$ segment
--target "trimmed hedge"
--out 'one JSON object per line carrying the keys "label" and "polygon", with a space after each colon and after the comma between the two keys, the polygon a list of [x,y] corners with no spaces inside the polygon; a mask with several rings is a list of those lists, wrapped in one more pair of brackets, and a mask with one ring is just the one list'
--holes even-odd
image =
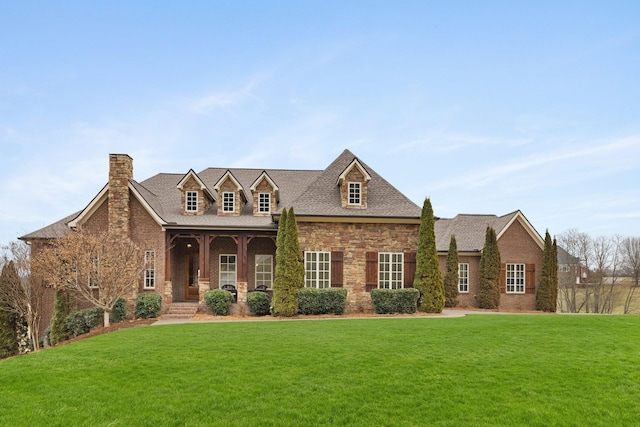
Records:
{"label": "trimmed hedge", "polygon": [[110,315],[110,322],[115,323],[120,322],[126,318],[127,303],[124,298],[119,298],[114,306]]}
{"label": "trimmed hedge", "polygon": [[204,299],[206,304],[211,310],[215,315],[222,315],[224,316],[229,315],[231,305],[234,301],[234,297],[232,293],[226,290],[220,289],[212,289],[214,290],[207,291],[204,295]]}
{"label": "trimmed hedge", "polygon": [[327,314],[334,314],[339,315],[344,314],[346,297],[347,293],[346,289],[340,288],[328,288],[324,289],[308,288],[303,288],[297,291],[298,305],[298,311],[302,314],[308,315]]}
{"label": "trimmed hedge", "polygon": [[258,291],[253,292],[249,292],[247,296],[247,303],[249,307],[251,314],[259,316],[270,315],[270,301],[269,297],[267,293]]}
{"label": "trimmed hedge", "polygon": [[371,296],[375,312],[378,314],[401,313],[415,313],[417,309],[417,303],[420,293],[418,289],[412,288],[407,288],[405,289],[375,289],[371,291]]}
{"label": "trimmed hedge", "polygon": [[141,293],[137,295],[135,305],[135,314],[136,318],[153,318],[158,317],[161,311],[162,305],[162,296],[156,293]]}
{"label": "trimmed hedge", "polygon": [[103,321],[103,310],[95,307],[86,309],[74,311],[67,316],[65,321],[70,338],[72,338],[89,332],[95,328],[102,325]]}

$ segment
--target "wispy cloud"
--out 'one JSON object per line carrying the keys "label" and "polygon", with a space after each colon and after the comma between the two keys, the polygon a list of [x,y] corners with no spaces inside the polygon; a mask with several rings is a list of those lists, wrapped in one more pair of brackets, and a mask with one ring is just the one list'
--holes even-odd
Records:
{"label": "wispy cloud", "polygon": [[208,114],[218,109],[232,107],[243,103],[248,100],[254,100],[263,103],[262,99],[257,96],[255,92],[257,87],[267,78],[262,76],[260,77],[255,77],[251,79],[239,89],[224,91],[218,91],[207,94],[190,102],[189,106],[189,110],[198,114]]}

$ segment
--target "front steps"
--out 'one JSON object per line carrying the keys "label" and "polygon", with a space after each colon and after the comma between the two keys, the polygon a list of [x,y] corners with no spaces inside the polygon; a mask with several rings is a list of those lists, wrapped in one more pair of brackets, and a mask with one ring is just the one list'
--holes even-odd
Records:
{"label": "front steps", "polygon": [[164,319],[190,319],[195,316],[198,310],[198,302],[182,302],[180,303],[174,303],[170,304],[167,313],[161,316]]}

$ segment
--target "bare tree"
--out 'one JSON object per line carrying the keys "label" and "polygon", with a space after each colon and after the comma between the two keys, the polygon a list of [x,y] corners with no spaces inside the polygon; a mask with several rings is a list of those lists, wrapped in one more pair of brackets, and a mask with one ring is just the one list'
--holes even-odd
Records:
{"label": "bare tree", "polygon": [[593,256],[593,274],[590,283],[590,287],[593,291],[591,294],[591,300],[587,302],[588,306],[587,310],[596,313],[612,313],[615,303],[615,295],[614,290],[619,278],[621,263],[620,241],[621,237],[617,235],[612,237],[606,236],[599,236],[594,239],[592,244]]}
{"label": "bare tree", "polygon": [[[582,267],[588,270],[592,262],[592,244],[591,237],[586,233],[580,232],[575,229],[571,229],[558,236],[558,245],[568,252],[572,256],[577,259],[577,265],[574,267],[578,275]],[[590,298],[591,290],[586,286],[583,290],[578,282],[577,284],[575,277],[569,276],[562,276],[562,280],[559,281],[559,289],[561,305],[563,311],[575,313],[581,312],[586,306]]]}
{"label": "bare tree", "polygon": [[109,316],[119,298],[132,297],[139,284],[144,268],[143,252],[130,240],[114,233],[104,232],[95,234],[84,231],[77,231],[68,234],[63,238],[53,241],[49,249],[42,251],[34,261],[37,265],[38,271],[46,280],[57,288],[63,288],[75,290],[88,302],[104,311],[104,325],[109,327]]}
{"label": "bare tree", "polygon": [[0,299],[6,304],[0,305],[0,309],[14,313],[23,319],[27,325],[27,332],[34,350],[39,350],[40,346],[39,326],[45,291],[45,286],[41,283],[36,283],[32,276],[31,267],[30,248],[25,242],[13,242],[3,248],[3,261],[4,265],[0,277]]}
{"label": "bare tree", "polygon": [[621,247],[624,265],[633,277],[633,286],[630,286],[625,299],[624,308],[624,313],[626,314],[630,312],[630,306],[636,289],[638,288],[640,279],[640,237],[628,237],[622,240]]}

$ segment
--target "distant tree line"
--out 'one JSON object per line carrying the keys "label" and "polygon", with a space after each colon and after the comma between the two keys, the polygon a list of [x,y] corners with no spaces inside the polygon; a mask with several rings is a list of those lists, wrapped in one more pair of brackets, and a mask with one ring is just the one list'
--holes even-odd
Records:
{"label": "distant tree line", "polygon": [[560,268],[559,281],[559,309],[564,312],[605,313],[621,312],[627,314],[634,311],[634,296],[640,283],[640,237],[623,237],[619,235],[595,237],[575,229],[571,229],[557,236],[558,245],[571,256]]}

